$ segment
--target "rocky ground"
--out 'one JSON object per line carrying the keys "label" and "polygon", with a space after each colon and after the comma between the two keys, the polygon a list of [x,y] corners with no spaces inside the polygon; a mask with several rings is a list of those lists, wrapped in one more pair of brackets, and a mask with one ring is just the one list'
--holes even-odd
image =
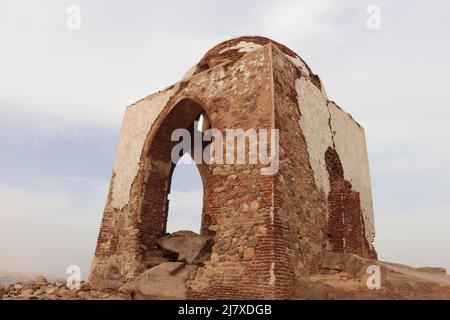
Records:
{"label": "rocky ground", "polygon": [[47,281],[46,277],[40,276],[33,281],[26,281],[11,284],[5,287],[0,286],[0,299],[9,300],[108,300],[115,299],[119,300],[140,299],[186,299],[186,284],[204,260],[210,260],[212,243],[211,237],[202,236],[190,231],[179,231],[162,237],[158,241],[158,245],[154,248],[150,248],[146,253],[143,260],[144,264],[147,269],[132,282],[126,284],[117,290],[110,289],[94,290],[88,283],[82,282],[79,289],[67,289],[65,280]]}
{"label": "rocky ground", "polygon": [[[362,258],[352,254],[340,254],[328,253],[322,261],[322,268],[319,273],[306,277],[296,279],[296,290],[293,299],[386,299],[426,299],[445,300],[450,299],[450,277],[443,268],[426,267],[422,268],[415,268],[403,265]],[[368,280],[373,284],[370,278],[373,274],[374,267],[380,271],[380,288],[369,289],[367,285]]]}
{"label": "rocky ground", "polygon": [[[82,282],[80,288],[81,289],[67,289],[65,280],[47,281],[46,277],[40,276],[33,281],[25,282],[21,282],[9,285],[5,288],[3,288],[3,299],[6,300],[97,300],[120,299],[126,299],[126,296],[118,292],[101,292],[93,290],[90,288],[89,284]],[[0,287],[0,300],[2,297],[2,290]]]}
{"label": "rocky ground", "polygon": [[[49,281],[41,275],[33,281],[28,281],[11,284],[5,287],[0,286],[0,299],[9,300],[91,300],[170,299],[186,299],[186,287],[203,261],[211,259],[212,238],[200,236],[190,231],[180,231],[159,239],[158,246],[148,252],[144,260],[148,269],[131,282],[126,284],[117,290],[104,290],[100,291],[92,289],[88,283],[82,282],[79,289],[68,289],[64,280]],[[322,259],[320,272],[307,277],[300,277],[296,279],[296,290],[291,299],[450,299],[450,278],[445,269],[428,267],[422,268],[414,268],[403,265],[362,258],[352,254],[344,254],[328,253]],[[369,289],[367,285],[368,280],[373,285],[374,270],[380,270],[380,288]]]}

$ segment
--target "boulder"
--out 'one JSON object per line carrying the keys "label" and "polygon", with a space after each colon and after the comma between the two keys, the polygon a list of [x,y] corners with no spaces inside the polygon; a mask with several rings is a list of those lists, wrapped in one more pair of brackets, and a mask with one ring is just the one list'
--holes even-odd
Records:
{"label": "boulder", "polygon": [[18,291],[22,290],[24,287],[25,286],[19,283],[17,284],[15,284],[14,287],[15,290]]}
{"label": "boulder", "polygon": [[[360,257],[354,254],[332,254],[326,253],[322,259],[321,272],[307,276],[299,276],[296,280],[294,299],[377,299],[430,299],[445,300],[450,299],[450,277],[445,273],[443,268],[415,268],[399,264],[379,261]],[[374,268],[367,269],[369,266],[378,267],[380,278],[379,287],[368,287],[368,282],[373,283]],[[334,273],[328,273],[331,269]]]}
{"label": "boulder", "polygon": [[158,265],[164,262],[171,262],[173,261],[168,258],[163,256],[163,251],[161,250],[150,250],[145,253],[145,254],[143,258],[143,262],[144,266],[148,269]]}
{"label": "boulder", "polygon": [[150,299],[159,300],[182,300],[186,299],[186,283],[189,278],[190,280],[198,267],[191,265],[186,265],[180,262],[165,262],[144,272],[135,279],[132,295],[135,300],[146,300]]}
{"label": "boulder", "polygon": [[127,283],[118,289],[119,293],[121,293],[127,295],[131,295],[134,289],[134,282],[129,282]]}
{"label": "boulder", "polygon": [[103,291],[111,289],[112,290],[116,290],[124,284],[121,278],[121,275],[118,268],[115,266],[110,266],[105,272],[104,274],[97,274],[89,279],[89,283],[91,287],[97,289],[95,290]]}
{"label": "boulder", "polygon": [[342,271],[343,267],[343,255],[336,253],[326,251],[323,255],[320,263],[322,269],[329,270],[338,271]]}
{"label": "boulder", "polygon": [[78,293],[77,291],[77,298],[82,299],[80,300],[85,300],[87,297],[87,292],[83,291],[79,291]]}
{"label": "boulder", "polygon": [[62,280],[56,280],[54,283],[55,286],[59,287],[59,288],[64,286],[66,285],[66,281]]}
{"label": "boulder", "polygon": [[47,295],[51,295],[57,292],[59,288],[57,287],[56,287],[50,286],[52,287],[47,287],[45,291],[45,292]]}
{"label": "boulder", "polygon": [[81,282],[80,289],[82,291],[90,291],[91,289],[91,287],[89,283],[85,282]]}
{"label": "boulder", "polygon": [[66,289],[62,289],[64,290],[60,290],[61,298],[64,300],[74,299],[77,295],[77,291],[76,290]]}
{"label": "boulder", "polygon": [[4,299],[3,298],[3,296],[5,292],[5,288],[4,287],[0,285],[0,300]]}
{"label": "boulder", "polygon": [[24,300],[29,300],[33,294],[34,292],[34,290],[32,289],[27,289],[23,290],[19,295],[18,298]]}
{"label": "boulder", "polygon": [[36,296],[37,296],[41,295],[45,293],[45,290],[41,288],[37,289],[36,291],[34,291],[33,295]]}
{"label": "boulder", "polygon": [[172,261],[168,258],[161,257],[155,256],[147,256],[143,261],[145,268],[150,269],[148,268],[152,268],[162,263],[166,262],[170,262]]}
{"label": "boulder", "polygon": [[366,273],[367,269],[368,266],[376,264],[376,260],[372,260],[360,257],[360,256],[353,254],[345,254],[343,260],[343,271],[347,272],[347,273],[355,275],[357,274]]}
{"label": "boulder", "polygon": [[357,255],[353,254],[348,254],[329,252],[327,251],[323,253],[320,263],[322,273],[330,273],[331,270],[334,273],[340,272],[344,272],[355,275],[366,271],[366,269],[369,265],[373,264],[370,259],[362,258]]}
{"label": "boulder", "polygon": [[47,280],[44,276],[41,275],[39,276],[35,279],[35,283],[41,284],[42,285],[47,284],[48,281]]}
{"label": "boulder", "polygon": [[176,257],[176,260],[190,264],[196,264],[210,259],[212,244],[213,246],[213,239],[209,236],[199,235],[191,231],[180,231],[161,237],[158,241],[158,245],[162,248],[166,255]]}

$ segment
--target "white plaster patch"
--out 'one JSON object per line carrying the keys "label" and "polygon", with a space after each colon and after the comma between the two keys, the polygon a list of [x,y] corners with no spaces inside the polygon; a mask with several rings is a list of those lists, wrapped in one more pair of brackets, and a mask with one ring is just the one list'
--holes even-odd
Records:
{"label": "white plaster patch", "polygon": [[328,147],[333,145],[329,124],[329,112],[327,106],[327,101],[320,91],[315,85],[305,78],[302,77],[297,79],[295,84],[298,97],[298,105],[301,113],[300,124],[301,129],[305,137],[316,184],[316,186],[327,194],[330,190],[329,177],[326,168],[324,155]]}
{"label": "white plaster patch", "polygon": [[[308,69],[308,68],[304,62],[298,56],[294,57],[290,56],[285,54],[286,57],[295,65],[300,68],[301,72],[301,73],[304,77],[311,78],[311,74]],[[320,83],[320,89],[325,100],[328,100],[326,91],[322,82],[319,77]]]}
{"label": "white plaster patch", "polygon": [[273,284],[274,286],[276,281],[275,270],[275,262],[272,262],[270,269],[270,274],[269,285],[273,286]]}
{"label": "white plaster patch", "polygon": [[[309,71],[309,67],[306,64],[298,55],[292,56],[285,53],[279,48],[276,46],[273,47],[277,50],[300,70],[301,76],[302,76],[310,80],[311,80],[311,76],[314,75]],[[276,55],[274,55],[274,62],[282,68],[283,68],[284,64],[284,60],[279,57]],[[320,83],[320,90],[325,100],[328,100],[326,91],[320,78],[318,78]]]}
{"label": "white plaster patch", "polygon": [[263,46],[253,42],[240,41],[239,43],[233,46],[225,48],[219,52],[221,54],[227,51],[235,49],[238,49],[238,52],[246,52],[244,53],[250,52],[262,47]]}
{"label": "white plaster patch", "polygon": [[337,107],[334,103],[331,102],[328,104],[331,116],[331,126],[336,132],[334,138],[336,151],[339,155],[344,171],[344,178],[352,183],[353,190],[360,192],[361,210],[362,208],[366,237],[371,244],[374,239],[374,218],[372,198],[370,174],[369,170],[367,149],[364,129],[355,122],[350,115]]}
{"label": "white plaster patch", "polygon": [[115,176],[112,189],[112,206],[117,209],[121,209],[129,202],[131,186],[137,174],[142,150],[147,136],[153,124],[157,117],[166,105],[168,101],[173,94],[173,89],[169,89],[152,95],[129,106],[126,110],[122,126],[114,164],[114,170]]}
{"label": "white plaster patch", "polygon": [[195,64],[195,65],[188,69],[188,70],[183,76],[181,80],[182,81],[184,81],[192,77],[195,73],[197,69],[197,64]]}
{"label": "white plaster patch", "polygon": [[344,171],[344,178],[352,183],[353,189],[360,193],[361,206],[365,228],[366,238],[371,245],[374,239],[374,224],[371,188],[367,151],[364,129],[358,125],[350,115],[337,107],[334,103],[328,102],[324,94],[313,84],[308,80],[302,77],[295,82],[298,99],[298,104],[301,114],[299,124],[305,138],[316,185],[328,195],[330,190],[329,177],[326,167],[324,156],[328,147],[333,147],[333,138],[336,151],[340,158]]}
{"label": "white plaster patch", "polygon": [[310,74],[307,67],[303,61],[297,56],[295,57],[285,54],[285,55],[293,64],[301,69],[301,74],[309,78]]}

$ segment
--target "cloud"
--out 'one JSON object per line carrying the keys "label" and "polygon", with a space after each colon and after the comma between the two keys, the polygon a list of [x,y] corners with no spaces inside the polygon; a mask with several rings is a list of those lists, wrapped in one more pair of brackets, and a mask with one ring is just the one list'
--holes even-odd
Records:
{"label": "cloud", "polygon": [[290,0],[286,1],[263,3],[258,21],[264,33],[279,41],[287,43],[297,43],[305,41],[310,41],[316,38],[323,38],[332,39],[336,29],[332,23],[334,15],[344,7],[344,1],[338,2],[329,0],[309,1]]}
{"label": "cloud", "polygon": [[29,189],[19,186],[0,184],[0,197],[1,201],[0,218],[1,231],[0,236],[0,251],[1,263],[0,268],[4,270],[39,273],[53,276],[64,277],[67,266],[75,264],[81,267],[83,278],[87,278],[89,272],[104,203],[106,196],[105,187],[99,183],[90,182],[85,184],[86,193],[84,202],[72,197],[70,192],[61,188],[45,189]]}
{"label": "cloud", "polygon": [[375,240],[375,245],[378,250],[380,259],[392,262],[397,262],[414,266],[438,266],[447,268],[450,272],[450,257],[447,253],[450,242],[450,234],[448,231],[450,224],[450,206],[416,210],[410,210],[408,215],[399,215],[395,212],[388,214],[379,215],[375,218],[377,234]]}
{"label": "cloud", "polygon": [[169,210],[168,217],[167,232],[172,232],[180,230],[190,230],[199,233],[201,223],[203,207],[203,190],[187,191],[178,191],[174,190],[169,196]]}
{"label": "cloud", "polygon": [[[80,2],[82,27],[80,31],[71,31],[66,28],[66,7],[73,2],[65,1],[43,1],[38,3],[4,0],[2,4],[0,35],[0,88],[0,99],[16,105],[24,105],[38,112],[46,112],[61,118],[119,126],[126,106],[181,79],[184,72],[200,59],[202,55],[214,42],[208,23],[220,29],[221,23],[215,23],[214,17],[209,14],[202,16],[201,4],[194,6],[186,2],[177,2],[175,9],[173,4],[140,1],[138,5],[115,3],[108,1]],[[183,20],[173,12],[185,12]],[[203,7],[212,9],[208,1],[203,1]],[[220,17],[221,12],[215,14]]]}
{"label": "cloud", "polygon": [[65,118],[48,112],[44,112],[34,109],[32,105],[19,105],[0,99],[0,147],[26,148],[41,149],[53,144],[63,141],[70,141],[74,143],[86,144],[93,143],[109,143],[118,138],[119,126],[108,125],[95,123],[89,120],[82,121],[78,119]]}

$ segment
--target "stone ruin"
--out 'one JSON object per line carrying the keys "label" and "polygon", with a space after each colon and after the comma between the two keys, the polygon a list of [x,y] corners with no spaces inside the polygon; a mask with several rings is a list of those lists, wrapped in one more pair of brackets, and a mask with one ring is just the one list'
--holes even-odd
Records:
{"label": "stone ruin", "polygon": [[[212,48],[179,82],[159,92],[150,95],[127,107],[122,126],[110,187],[99,234],[90,279],[91,287],[102,289],[123,287],[154,269],[183,274],[182,297],[189,299],[283,299],[292,297],[295,279],[318,272],[321,260],[326,253],[349,253],[376,260],[371,186],[364,129],[347,113],[327,97],[322,81],[297,54],[285,46],[266,38],[251,36],[225,41]],[[198,163],[204,192],[201,235],[192,235],[185,231],[166,236],[171,177],[175,164],[171,159],[171,151],[177,142],[171,140],[172,131],[179,128],[195,131],[194,123],[202,115],[205,126],[223,131],[230,128],[279,130],[277,172],[266,175],[261,174],[264,163],[238,164]],[[182,248],[171,248],[184,243],[191,251],[181,255]],[[173,285],[169,283],[154,283],[155,290]],[[173,283],[174,290],[181,287]],[[168,246],[162,243],[171,239]]]}

